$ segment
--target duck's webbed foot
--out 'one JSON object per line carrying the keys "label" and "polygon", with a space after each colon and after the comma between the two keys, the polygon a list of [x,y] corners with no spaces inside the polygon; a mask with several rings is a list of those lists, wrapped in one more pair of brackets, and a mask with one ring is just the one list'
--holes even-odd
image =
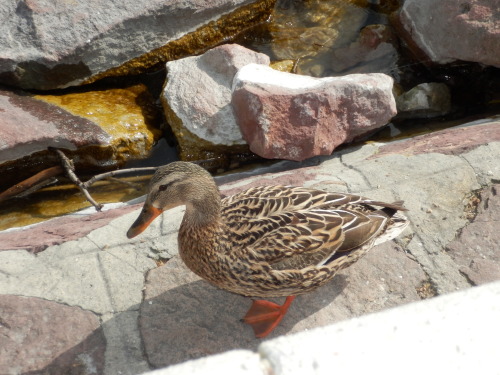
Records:
{"label": "duck's webbed foot", "polygon": [[265,300],[255,300],[245,316],[242,320],[244,322],[251,325],[257,338],[263,338],[272,332],[279,324],[285,315],[289,307],[295,298],[295,296],[288,296],[283,305],[281,305]]}

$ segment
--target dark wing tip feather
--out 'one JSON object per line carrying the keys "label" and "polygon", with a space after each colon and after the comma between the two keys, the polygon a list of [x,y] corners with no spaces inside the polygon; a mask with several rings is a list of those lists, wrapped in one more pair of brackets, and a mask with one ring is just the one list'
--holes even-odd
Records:
{"label": "dark wing tip feather", "polygon": [[404,207],[404,201],[400,200],[401,201],[396,201],[392,203],[388,203],[379,201],[368,200],[370,201],[365,202],[371,205],[379,206],[397,211],[408,211],[408,209]]}

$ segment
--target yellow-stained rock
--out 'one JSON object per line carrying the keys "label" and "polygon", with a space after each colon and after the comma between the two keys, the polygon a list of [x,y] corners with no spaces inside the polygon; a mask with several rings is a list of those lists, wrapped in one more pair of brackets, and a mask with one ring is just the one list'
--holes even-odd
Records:
{"label": "yellow-stained rock", "polygon": [[160,130],[154,125],[157,120],[157,112],[153,104],[153,100],[145,85],[139,84],[126,88],[116,88],[98,91],[81,92],[58,95],[37,95],[35,98],[59,107],[72,114],[89,120],[97,125],[106,133],[110,135],[109,145],[100,147],[111,148],[113,161],[108,161],[108,163],[116,162],[118,164],[122,164],[129,159],[146,157],[157,139],[161,134]]}
{"label": "yellow-stained rock", "polygon": [[286,60],[280,60],[271,62],[270,67],[276,70],[284,72],[293,73],[294,71],[295,65],[295,61],[290,59]]}

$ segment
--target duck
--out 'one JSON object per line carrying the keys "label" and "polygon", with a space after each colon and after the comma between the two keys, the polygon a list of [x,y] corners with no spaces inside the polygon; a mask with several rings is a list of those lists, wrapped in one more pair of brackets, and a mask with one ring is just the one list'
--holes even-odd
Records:
{"label": "duck", "polygon": [[[185,205],[185,211],[178,233],[179,256],[190,270],[211,284],[226,291],[253,298],[252,304],[242,321],[250,325],[258,338],[266,337],[279,325],[296,296],[312,291],[329,282],[338,272],[355,263],[373,247],[398,236],[408,224],[408,220],[402,212],[407,210],[401,201],[387,203],[353,194],[332,192],[297,186],[263,186],[253,187],[231,196],[221,197],[218,186],[210,173],[195,163],[177,161],[158,168],[150,180],[147,197],[138,217],[127,232],[127,238],[133,238],[143,232],[153,220],[164,212],[177,206]],[[275,297],[286,297],[282,305],[267,300]]]}

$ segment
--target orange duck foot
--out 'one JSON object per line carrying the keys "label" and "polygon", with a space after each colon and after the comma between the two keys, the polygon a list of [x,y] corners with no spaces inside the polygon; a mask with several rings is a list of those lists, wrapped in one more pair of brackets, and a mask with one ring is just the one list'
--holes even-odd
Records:
{"label": "orange duck foot", "polygon": [[255,300],[245,316],[242,320],[243,322],[251,325],[257,338],[263,338],[272,332],[279,324],[285,315],[289,307],[295,298],[295,296],[288,296],[282,306],[269,301],[263,300]]}

